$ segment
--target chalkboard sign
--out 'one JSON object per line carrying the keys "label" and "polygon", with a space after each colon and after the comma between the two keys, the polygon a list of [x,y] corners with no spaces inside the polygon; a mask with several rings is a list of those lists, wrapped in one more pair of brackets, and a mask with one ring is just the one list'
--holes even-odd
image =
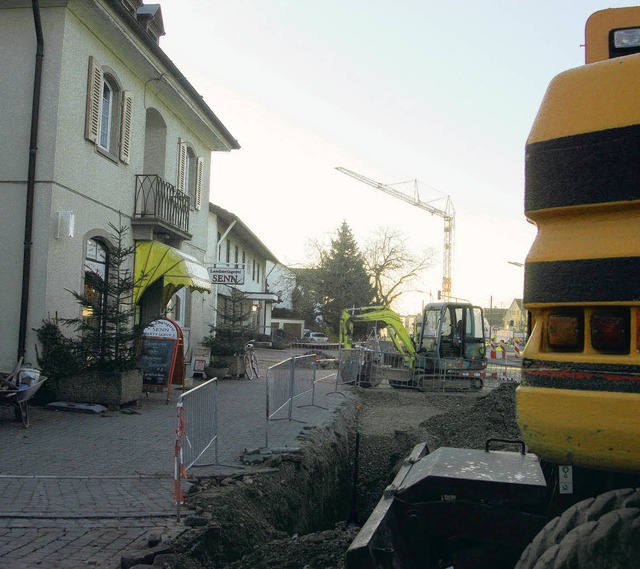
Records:
{"label": "chalkboard sign", "polygon": [[143,338],[141,359],[141,363],[143,370],[143,383],[151,385],[166,385],[168,384],[174,361],[175,356],[174,352],[176,344],[175,340],[151,338]]}
{"label": "chalkboard sign", "polygon": [[182,388],[185,389],[184,358],[184,341],[182,331],[177,323],[168,319],[159,319],[150,323],[143,331],[140,360],[143,371],[143,384],[149,386],[165,386],[167,390],[167,402],[169,401],[171,384],[182,384]]}

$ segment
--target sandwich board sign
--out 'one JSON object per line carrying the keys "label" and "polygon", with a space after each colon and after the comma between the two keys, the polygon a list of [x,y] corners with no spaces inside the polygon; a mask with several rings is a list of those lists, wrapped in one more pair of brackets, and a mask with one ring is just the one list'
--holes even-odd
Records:
{"label": "sandwich board sign", "polygon": [[169,401],[171,385],[181,384],[184,391],[185,385],[184,360],[184,340],[182,331],[178,324],[172,320],[166,319],[157,319],[152,322],[143,330],[141,352],[141,366],[143,370],[143,385],[167,387],[167,402]]}
{"label": "sandwich board sign", "polygon": [[206,378],[205,373],[205,369],[209,364],[211,354],[211,350],[209,348],[201,347],[193,347],[190,366],[190,376],[198,375]]}

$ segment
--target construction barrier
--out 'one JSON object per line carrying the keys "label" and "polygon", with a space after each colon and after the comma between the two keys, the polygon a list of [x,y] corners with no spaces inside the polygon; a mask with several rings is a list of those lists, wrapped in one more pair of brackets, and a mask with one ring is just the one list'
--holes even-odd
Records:
{"label": "construction barrier", "polygon": [[[219,434],[218,425],[218,379],[211,379],[180,395],[177,404],[177,423],[174,447],[174,496],[176,501],[178,521],[180,520],[180,507],[183,503],[182,482],[187,476],[187,472],[190,468],[210,466],[221,466],[239,468],[243,466],[220,464],[218,457]],[[304,423],[304,412],[299,410],[294,418],[294,401],[298,403],[295,410],[309,407],[326,408],[316,404],[316,385],[320,382],[328,380],[333,382],[337,374],[338,359],[319,359],[319,355],[313,353],[292,357],[268,368],[265,379],[266,391],[265,396],[266,422],[265,436],[267,449],[269,446],[269,422],[282,419]],[[213,451],[213,459],[203,464],[202,458],[211,447]],[[326,395],[331,395],[338,391],[329,389],[320,387],[320,392]],[[260,410],[261,416],[265,417],[265,411]]]}
{"label": "construction barrier", "polygon": [[[457,391],[455,380],[451,380],[453,374],[458,378],[468,378],[472,381],[476,379],[481,380],[485,387],[496,387],[505,381],[520,382],[520,365],[506,365],[506,359],[489,359],[485,370],[465,369],[473,364],[460,359],[460,368],[438,369],[438,361],[434,359],[430,366],[429,358],[423,358],[418,368],[413,367],[412,357],[396,353],[380,351],[359,347],[342,351],[339,359],[340,363],[336,379],[336,383],[368,388],[395,386],[402,387],[404,383],[408,387],[433,391]],[[497,348],[498,353],[504,353],[503,348]],[[426,373],[425,369],[438,370]]]}
{"label": "construction barrier", "polygon": [[304,422],[301,418],[294,417],[294,401],[306,396],[309,403],[299,405],[295,408],[309,407],[308,406],[324,408],[316,404],[316,383],[336,376],[337,360],[329,359],[320,359],[316,353],[291,357],[268,368],[266,376],[266,408],[265,447],[269,449],[269,425],[271,421],[282,420]]}
{"label": "construction barrier", "polygon": [[177,507],[178,521],[180,517],[180,506],[183,502],[182,489],[182,479],[186,478],[188,469],[195,465],[198,459],[214,444],[214,462],[218,465],[218,442],[217,379],[212,379],[180,395],[177,402],[177,417],[176,438],[174,450],[174,495]]}
{"label": "construction barrier", "polygon": [[488,362],[486,372],[485,387],[492,388],[497,387],[505,382],[511,382],[520,383],[521,379],[521,367],[519,364],[513,365],[509,365],[505,363],[497,362]]}
{"label": "construction barrier", "polygon": [[521,347],[520,342],[521,342],[519,338],[515,338],[514,341],[514,349],[515,357],[517,358],[521,357]]}
{"label": "construction barrier", "polygon": [[503,340],[498,347],[496,343],[496,339],[492,337],[490,340],[490,347],[488,357],[488,359],[506,359],[506,351]]}

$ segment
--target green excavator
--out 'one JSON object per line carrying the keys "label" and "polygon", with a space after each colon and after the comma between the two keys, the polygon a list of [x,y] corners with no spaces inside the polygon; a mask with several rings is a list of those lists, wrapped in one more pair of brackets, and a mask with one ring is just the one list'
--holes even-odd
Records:
{"label": "green excavator", "polygon": [[[345,351],[343,370],[343,381],[368,386],[377,385],[384,377],[392,387],[403,387],[424,390],[480,390],[483,386],[483,378],[486,364],[483,309],[464,302],[439,302],[427,304],[418,320],[414,337],[409,334],[398,314],[386,306],[374,306],[346,309],[342,312],[340,324],[340,341]],[[361,323],[375,324],[375,330],[386,329],[393,349],[385,351],[364,346],[356,347],[354,341],[354,328]]]}

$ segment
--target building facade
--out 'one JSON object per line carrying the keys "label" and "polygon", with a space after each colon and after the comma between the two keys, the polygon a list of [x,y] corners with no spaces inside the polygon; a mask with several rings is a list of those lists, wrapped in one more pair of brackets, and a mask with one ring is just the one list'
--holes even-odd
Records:
{"label": "building facade", "polygon": [[523,299],[513,299],[513,300],[510,306],[507,310],[503,318],[503,328],[510,330],[513,332],[523,333],[527,331],[527,312],[523,304]]}
{"label": "building facade", "polygon": [[113,227],[127,227],[126,244],[136,248],[131,268],[136,280],[134,299],[142,323],[169,312],[178,312],[188,339],[192,330],[198,340],[204,329],[202,303],[211,286],[206,268],[209,216],[209,176],[212,152],[238,149],[239,144],[162,50],[158,42],[164,31],[160,7],[131,0],[9,0],[0,4],[0,48],[3,58],[0,98],[2,102],[1,125],[0,181],[3,222],[0,228],[3,249],[0,259],[0,302],[3,316],[0,369],[11,369],[20,355],[35,365],[35,331],[46,318],[79,316],[80,308],[70,291],[87,292],[92,277],[109,278],[105,268],[114,244]]}

